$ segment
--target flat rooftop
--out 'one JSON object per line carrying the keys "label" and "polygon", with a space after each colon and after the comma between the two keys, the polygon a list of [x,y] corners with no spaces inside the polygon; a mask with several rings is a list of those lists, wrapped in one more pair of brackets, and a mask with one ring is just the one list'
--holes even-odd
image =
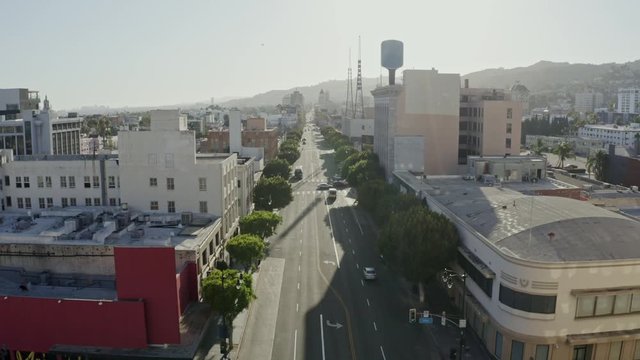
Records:
{"label": "flat rooftop", "polygon": [[[628,216],[598,207],[586,202],[560,197],[526,195],[512,188],[509,183],[497,187],[486,186],[474,181],[466,181],[458,177],[428,177],[425,182],[408,173],[400,174],[396,171],[397,176],[413,182],[416,188],[425,192],[485,238],[505,255],[532,261],[545,262],[572,262],[640,259],[640,223]],[[527,183],[515,183],[522,191]]]}

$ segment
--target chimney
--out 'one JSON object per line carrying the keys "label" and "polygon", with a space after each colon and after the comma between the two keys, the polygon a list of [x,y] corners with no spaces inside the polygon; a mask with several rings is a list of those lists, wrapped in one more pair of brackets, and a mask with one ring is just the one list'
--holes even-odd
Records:
{"label": "chimney", "polygon": [[465,79],[464,82],[464,88],[469,88],[469,79]]}

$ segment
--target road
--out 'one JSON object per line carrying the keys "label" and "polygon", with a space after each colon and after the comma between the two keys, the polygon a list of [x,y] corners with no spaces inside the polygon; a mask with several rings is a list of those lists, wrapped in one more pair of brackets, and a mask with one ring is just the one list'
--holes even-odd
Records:
{"label": "road", "polygon": [[[444,350],[435,345],[439,342],[438,335],[425,326],[408,323],[408,309],[415,306],[416,299],[404,282],[381,263],[375,247],[376,236],[365,218],[353,204],[355,200],[350,189],[340,190],[334,203],[326,200],[326,191],[317,191],[316,186],[334,174],[333,152],[321,146],[321,134],[305,130],[306,145],[302,145],[301,157],[294,167],[303,167],[303,180],[292,184],[294,199],[291,204],[279,211],[285,221],[271,240],[270,257],[284,259],[284,270],[278,308],[274,340],[270,356],[263,353],[265,359],[310,359],[315,360],[338,359],[439,359]],[[363,281],[362,270],[366,266],[375,266],[379,278],[374,281]],[[241,346],[254,346],[249,343]]]}

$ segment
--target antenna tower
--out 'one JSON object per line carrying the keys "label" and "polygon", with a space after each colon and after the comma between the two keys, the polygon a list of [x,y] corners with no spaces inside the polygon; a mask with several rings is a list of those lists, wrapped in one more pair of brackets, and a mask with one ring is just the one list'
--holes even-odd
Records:
{"label": "antenna tower", "polygon": [[353,86],[352,76],[351,59],[351,49],[349,49],[349,64],[348,68],[347,89],[347,96],[345,106],[345,117],[353,118],[354,113],[354,109]]}
{"label": "antenna tower", "polygon": [[364,118],[364,109],[363,98],[362,85],[361,62],[361,50],[360,37],[359,35],[358,63],[356,84],[355,105],[354,114],[354,118],[360,119]]}

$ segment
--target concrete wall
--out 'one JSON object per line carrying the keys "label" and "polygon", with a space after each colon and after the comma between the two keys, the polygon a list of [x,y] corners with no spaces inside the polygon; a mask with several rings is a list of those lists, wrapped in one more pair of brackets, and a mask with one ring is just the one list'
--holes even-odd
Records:
{"label": "concrete wall", "polygon": [[[500,156],[507,154],[518,155],[520,152],[522,116],[523,116],[522,103],[513,101],[484,101],[483,135],[482,140],[482,155],[487,156]],[[505,139],[511,139],[511,147],[507,149]],[[512,115],[511,120],[507,118],[508,109],[512,109]],[[511,134],[507,133],[507,123],[511,124]]]}
{"label": "concrete wall", "polygon": [[394,145],[395,159],[394,170],[408,170],[420,172],[424,171],[424,163],[425,165],[424,156],[424,137],[420,136],[396,136],[394,139]]}
{"label": "concrete wall", "polygon": [[[58,244],[15,244],[0,244],[0,253],[4,254],[0,259],[0,267],[21,268],[29,272],[52,271],[56,273],[67,274],[79,273],[101,275],[115,275],[113,252],[113,246],[106,246]],[[23,256],[29,254],[34,256]]]}

